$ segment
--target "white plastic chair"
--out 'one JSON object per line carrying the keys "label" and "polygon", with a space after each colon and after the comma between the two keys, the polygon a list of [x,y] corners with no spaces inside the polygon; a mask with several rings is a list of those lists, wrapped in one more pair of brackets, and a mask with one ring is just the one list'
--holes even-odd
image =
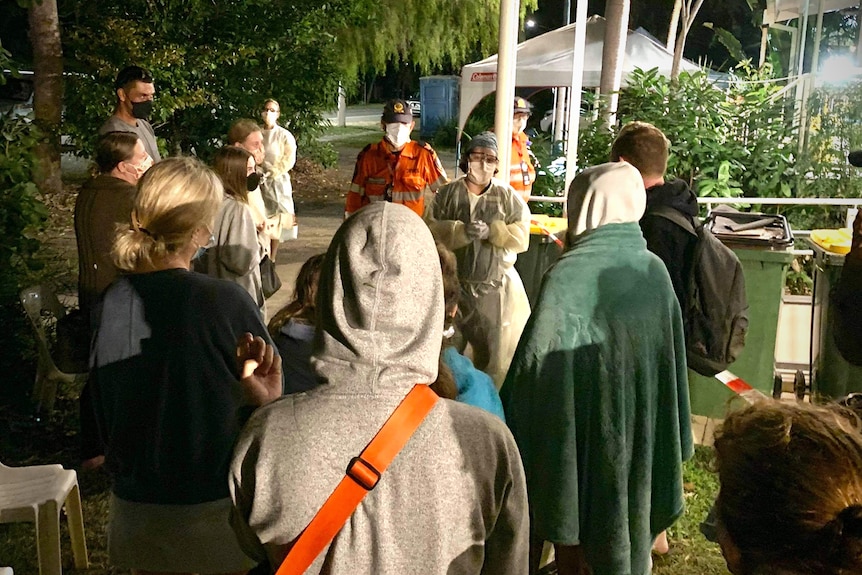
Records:
{"label": "white plastic chair", "polygon": [[60,511],[65,505],[75,565],[75,569],[87,569],[89,565],[85,538],[81,503],[76,471],[64,469],[60,464],[22,467],[8,467],[0,463],[0,523],[35,522],[39,570],[41,575],[61,575]]}
{"label": "white plastic chair", "polygon": [[51,349],[45,327],[47,322],[55,325],[58,320],[66,315],[66,308],[62,305],[53,291],[46,286],[38,285],[20,291],[20,299],[36,335],[38,352],[38,361],[36,377],[33,393],[33,399],[37,406],[37,411],[52,412],[56,396],[58,383],[76,383],[83,384],[87,373],[69,373],[61,371],[57,366],[51,354]]}

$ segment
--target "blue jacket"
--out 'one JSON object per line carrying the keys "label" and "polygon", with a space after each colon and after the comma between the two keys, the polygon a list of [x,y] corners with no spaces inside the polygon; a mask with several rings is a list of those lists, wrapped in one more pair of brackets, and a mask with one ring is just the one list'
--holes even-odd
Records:
{"label": "blue jacket", "polygon": [[475,368],[471,360],[460,354],[455,348],[450,346],[444,351],[443,358],[445,363],[453,373],[458,389],[457,401],[481,408],[505,421],[502,404],[498,393],[490,376]]}

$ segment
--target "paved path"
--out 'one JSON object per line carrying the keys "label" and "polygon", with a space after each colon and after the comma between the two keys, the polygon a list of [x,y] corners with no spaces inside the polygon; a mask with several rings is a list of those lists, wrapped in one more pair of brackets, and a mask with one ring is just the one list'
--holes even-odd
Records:
{"label": "paved path", "polygon": [[331,239],[343,220],[343,206],[339,204],[328,204],[307,204],[299,206],[298,213],[299,230],[297,240],[281,243],[277,254],[276,269],[282,281],[282,288],[267,301],[267,319],[292,300],[296,277],[302,264],[311,256],[326,251]]}

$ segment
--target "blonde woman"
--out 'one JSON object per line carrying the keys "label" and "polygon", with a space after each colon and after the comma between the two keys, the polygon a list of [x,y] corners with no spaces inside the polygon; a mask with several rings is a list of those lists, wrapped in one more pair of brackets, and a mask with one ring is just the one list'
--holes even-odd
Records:
{"label": "blonde woman", "polygon": [[229,280],[243,287],[261,311],[262,318],[265,311],[265,299],[262,288],[260,268],[261,254],[256,227],[249,201],[249,193],[258,187],[258,179],[255,169],[255,161],[251,153],[236,146],[225,146],[217,151],[214,160],[213,169],[220,178],[224,188],[224,198],[213,228],[214,243],[195,262],[195,270],[213,277]]}
{"label": "blonde woman", "polygon": [[106,465],[114,477],[107,537],[110,561],[115,567],[138,573],[243,573],[254,565],[241,551],[228,523],[227,466],[235,438],[251,407],[281,394],[281,365],[256,306],[240,286],[189,271],[194,254],[209,242],[215,217],[221,206],[223,188],[216,174],[192,158],[167,158],[149,170],[139,182],[129,227],[118,232],[112,250],[117,267],[125,273],[107,290],[93,348],[94,365],[91,374],[96,412],[106,449]]}
{"label": "blonde woman", "polygon": [[292,185],[289,172],[296,164],[297,143],[291,132],[278,124],[280,113],[280,105],[275,99],[268,99],[264,102],[262,114],[263,126],[262,130],[265,153],[265,160],[262,166],[266,175],[264,186],[265,197],[275,204],[269,210],[279,215],[280,241],[297,238],[297,228]]}

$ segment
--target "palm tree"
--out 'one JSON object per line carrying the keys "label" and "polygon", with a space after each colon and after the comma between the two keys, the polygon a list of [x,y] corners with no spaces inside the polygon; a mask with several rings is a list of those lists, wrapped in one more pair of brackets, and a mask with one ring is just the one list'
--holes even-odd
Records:
{"label": "palm tree", "polygon": [[605,8],[605,16],[606,20],[602,59],[602,71],[600,81],[600,93],[607,97],[608,105],[605,119],[608,124],[613,124],[614,121],[622,75],[622,68],[626,45],[630,7],[630,0],[607,0]]}

